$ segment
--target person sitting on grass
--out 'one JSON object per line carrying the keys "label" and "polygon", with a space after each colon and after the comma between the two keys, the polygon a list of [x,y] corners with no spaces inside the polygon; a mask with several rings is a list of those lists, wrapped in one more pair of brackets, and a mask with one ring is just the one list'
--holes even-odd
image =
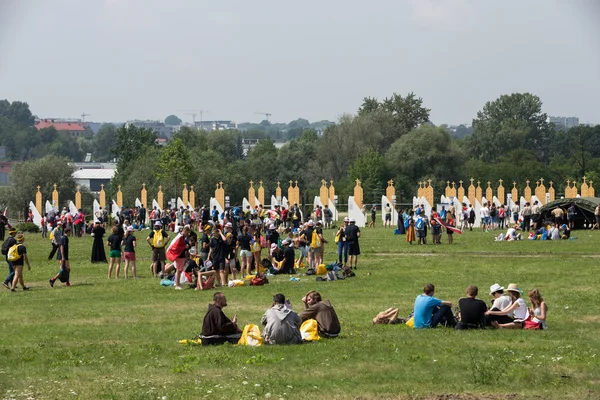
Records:
{"label": "person sitting on grass", "polygon": [[546,303],[542,297],[541,294],[537,288],[533,288],[528,294],[532,305],[533,310],[529,310],[530,315],[534,315],[530,323],[532,326],[527,329],[540,329],[538,330],[546,329],[546,321],[548,308]]}
{"label": "person sitting on grass", "polygon": [[423,290],[423,294],[417,296],[415,301],[414,310],[414,329],[434,328],[441,324],[448,327],[448,326],[453,327],[455,324],[451,309],[452,304],[448,301],[443,301],[434,297],[435,286],[432,284],[426,284]]}
{"label": "person sitting on grass", "polygon": [[491,315],[500,316],[513,314],[514,318],[512,322],[504,323],[500,324],[497,320],[490,323],[496,328],[513,329],[522,329],[529,316],[528,308],[525,302],[521,297],[521,291],[516,284],[512,283],[506,289],[512,300],[512,304],[507,308],[506,308],[501,311],[487,311],[485,315]]}
{"label": "person sitting on grass", "polygon": [[456,330],[475,329],[484,328],[484,323],[485,313],[487,310],[487,306],[484,301],[476,298],[478,294],[478,287],[473,285],[468,287],[466,293],[467,297],[459,299],[458,303],[460,315],[460,319],[455,328]]}
{"label": "person sitting on grass", "polygon": [[226,342],[237,344],[242,332],[237,325],[237,317],[235,314],[231,320],[223,313],[222,309],[227,306],[227,301],[225,295],[221,292],[216,292],[213,296],[213,304],[208,304],[208,310],[204,317],[201,337],[202,345],[211,345],[222,344]]}
{"label": "person sitting on grass", "polygon": [[562,240],[569,240],[570,238],[571,233],[571,229],[567,224],[563,224],[561,227],[563,230],[561,237]]}
{"label": "person sitting on grass", "polygon": [[297,344],[302,343],[302,338],[300,330],[301,319],[291,308],[286,306],[285,296],[280,293],[273,296],[273,305],[264,314],[260,322],[264,327],[263,336],[266,344]]}
{"label": "person sitting on grass", "polygon": [[282,241],[284,249],[282,253],[280,250],[281,258],[280,263],[281,267],[276,268],[275,274],[291,274],[295,273],[294,268],[295,253],[294,248],[290,246],[291,240],[287,238]]}
{"label": "person sitting on grass", "polygon": [[[504,292],[504,288],[497,283],[494,283],[490,288],[490,295],[493,296],[491,311],[502,311],[508,308],[512,303],[512,299]],[[485,320],[485,325],[490,326],[493,321],[499,322],[501,324],[513,322],[513,318],[509,315],[491,315],[487,314]]]}
{"label": "person sitting on grass", "polygon": [[338,336],[341,330],[341,328],[338,317],[329,300],[323,300],[319,292],[312,291],[302,298],[305,310],[299,315],[303,322],[309,319],[314,319],[317,321],[319,334],[326,338],[334,338]]}
{"label": "person sitting on grass", "polygon": [[56,280],[60,278],[63,283],[64,281],[66,286],[70,286],[70,273],[69,250],[69,238],[71,234],[71,228],[68,227],[64,229],[63,234],[61,238],[58,254],[60,264],[60,268],[59,273],[49,280],[50,287],[53,287]]}

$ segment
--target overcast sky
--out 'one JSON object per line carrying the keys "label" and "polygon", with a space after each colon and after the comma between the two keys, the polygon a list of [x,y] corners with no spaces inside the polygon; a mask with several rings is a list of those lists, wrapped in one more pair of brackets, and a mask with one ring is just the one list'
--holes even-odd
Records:
{"label": "overcast sky", "polygon": [[530,92],[540,96],[549,115],[578,116],[582,122],[600,122],[600,0],[307,0],[301,1],[253,0],[0,0],[0,98],[27,101],[38,117],[77,117],[85,110],[93,121],[123,121],[133,119],[162,119],[173,113],[191,121],[191,116],[177,110],[208,110],[203,119],[228,119],[259,122],[264,117],[254,112],[271,112],[271,121],[284,122],[301,117],[314,121],[324,119],[336,120],[342,113],[355,113],[365,96],[384,97],[396,92],[404,95],[412,91],[423,98],[435,124],[470,122],[484,103],[506,93]]}

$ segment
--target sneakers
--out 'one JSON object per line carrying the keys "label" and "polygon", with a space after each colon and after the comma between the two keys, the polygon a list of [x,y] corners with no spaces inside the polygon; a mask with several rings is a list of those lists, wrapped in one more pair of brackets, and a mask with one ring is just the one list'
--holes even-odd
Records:
{"label": "sneakers", "polygon": [[49,281],[48,281],[51,287],[55,286],[54,285],[54,280],[53,279],[49,279]]}
{"label": "sneakers", "polygon": [[23,291],[27,291],[31,289],[28,287],[23,287]]}
{"label": "sneakers", "polygon": [[182,290],[184,289],[180,286],[177,286],[176,285],[175,290]]}
{"label": "sneakers", "polygon": [[3,286],[10,290],[11,289],[8,283],[9,282],[4,281],[3,284]]}

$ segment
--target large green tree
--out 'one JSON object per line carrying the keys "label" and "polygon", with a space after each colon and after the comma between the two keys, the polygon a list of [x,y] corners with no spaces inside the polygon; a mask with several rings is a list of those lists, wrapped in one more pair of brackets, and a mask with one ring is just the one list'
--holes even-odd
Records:
{"label": "large green tree", "polygon": [[117,159],[117,169],[120,171],[125,171],[135,163],[137,157],[148,147],[156,146],[156,142],[157,136],[156,132],[151,129],[143,128],[139,128],[131,124],[129,125],[123,125],[117,129],[116,145],[114,148],[114,153]]}
{"label": "large green tree", "polygon": [[163,191],[170,197],[176,198],[180,196],[181,188],[185,182],[189,184],[194,181],[195,171],[191,163],[191,154],[180,138],[175,138],[170,141],[163,149],[157,166],[156,175],[157,180],[163,185]]}
{"label": "large green tree", "polygon": [[542,103],[539,97],[528,93],[516,93],[509,95],[503,95],[494,101],[487,102],[473,121],[474,134],[469,138],[469,146],[471,155],[487,162],[496,162],[500,156],[507,153],[511,150],[522,148],[535,151],[536,157],[540,161],[548,159],[553,132],[547,122],[547,115],[542,112]]}
{"label": "large green tree", "polygon": [[74,167],[70,165],[68,158],[60,158],[53,156],[44,156],[46,157],[15,164],[10,174],[10,181],[13,183],[8,192],[8,204],[11,209],[22,211],[27,209],[30,201],[35,201],[35,196],[38,184],[42,193],[44,202],[51,199],[51,195],[54,189],[52,184],[57,184],[57,188],[59,195],[60,206],[66,206],[69,199],[74,201],[74,196],[76,184],[72,176],[74,171]]}
{"label": "large green tree", "polygon": [[183,122],[182,121],[178,116],[174,115],[170,115],[166,117],[164,121],[165,125],[179,125]]}

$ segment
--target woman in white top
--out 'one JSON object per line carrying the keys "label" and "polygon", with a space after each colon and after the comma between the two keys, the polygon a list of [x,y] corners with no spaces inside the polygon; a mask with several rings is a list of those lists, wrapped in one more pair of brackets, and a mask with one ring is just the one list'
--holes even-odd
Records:
{"label": "woman in white top", "polygon": [[512,314],[514,319],[513,323],[499,324],[495,321],[492,322],[492,326],[499,328],[522,329],[526,320],[529,318],[529,311],[525,302],[521,297],[521,292],[516,284],[510,284],[506,290],[509,294],[512,300],[512,304],[507,308],[501,311],[487,311],[485,315],[508,315]]}
{"label": "woman in white top", "polygon": [[546,329],[546,322],[547,312],[548,308],[546,303],[542,297],[541,294],[537,288],[533,288],[528,294],[532,305],[533,311],[529,311],[533,315],[532,322],[539,325],[538,327],[533,326],[533,327],[529,329]]}

